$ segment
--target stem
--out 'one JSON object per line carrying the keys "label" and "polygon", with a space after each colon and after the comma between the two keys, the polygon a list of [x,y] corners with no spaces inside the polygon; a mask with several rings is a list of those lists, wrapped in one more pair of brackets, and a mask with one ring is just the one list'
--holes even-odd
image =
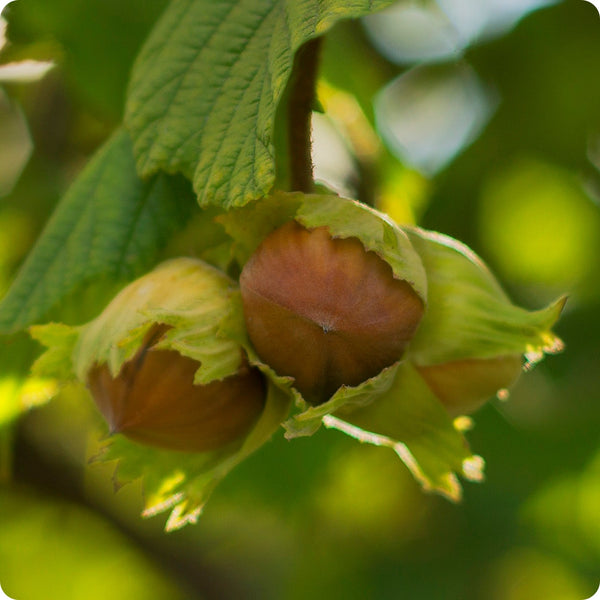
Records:
{"label": "stem", "polygon": [[290,97],[288,108],[288,148],[290,164],[290,186],[292,191],[311,192],[313,187],[313,168],[311,154],[311,118],[316,86],[319,53],[322,38],[316,38],[309,41],[301,47],[297,53],[294,66]]}

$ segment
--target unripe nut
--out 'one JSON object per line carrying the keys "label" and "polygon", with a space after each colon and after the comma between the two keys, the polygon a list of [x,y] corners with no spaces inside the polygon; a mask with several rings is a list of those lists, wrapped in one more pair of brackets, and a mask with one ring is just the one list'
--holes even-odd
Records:
{"label": "unripe nut", "polygon": [[95,401],[113,433],[120,433],[137,442],[166,449],[193,452],[201,452],[219,449],[240,438],[250,430],[262,411],[265,400],[265,387],[263,378],[259,371],[243,363],[237,373],[229,377],[202,385],[194,385],[194,376],[200,365],[198,361],[181,355],[176,351],[153,348],[167,328],[162,325],[153,325],[136,355],[122,366],[117,376],[113,378],[107,365],[93,365],[88,375],[88,385]]}
{"label": "unripe nut", "polygon": [[416,367],[430,388],[446,408],[451,416],[465,415],[473,412],[479,408],[500,390],[508,388],[514,384],[522,371],[522,360],[520,355],[508,355],[491,358],[458,360],[436,365]]}
{"label": "unripe nut", "polygon": [[248,333],[259,357],[279,374],[293,377],[297,388],[310,404],[319,404],[327,400],[342,385],[355,386],[377,374],[400,359],[416,331],[424,311],[423,301],[408,282],[395,278],[390,266],[374,252],[366,250],[358,238],[333,238],[325,227],[308,230],[292,220],[268,235],[242,269],[240,284]]}

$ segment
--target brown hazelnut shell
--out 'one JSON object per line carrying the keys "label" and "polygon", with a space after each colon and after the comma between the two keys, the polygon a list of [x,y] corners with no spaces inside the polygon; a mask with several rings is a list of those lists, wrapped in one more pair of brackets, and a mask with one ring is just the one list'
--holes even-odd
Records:
{"label": "brown hazelnut shell", "polygon": [[464,359],[431,366],[418,366],[417,369],[430,388],[446,408],[451,416],[470,414],[479,408],[500,390],[508,388],[514,384],[522,372],[522,359],[520,355],[509,355],[484,359]]}
{"label": "brown hazelnut shell", "polygon": [[325,226],[309,230],[292,221],[272,232],[262,243],[244,266],[240,282],[246,324],[250,338],[260,358],[279,374],[293,377],[297,388],[309,403],[319,404],[327,400],[342,385],[354,386],[376,375],[384,368],[399,360],[415,333],[424,311],[423,301],[407,282],[394,278],[391,267],[375,253],[367,250],[357,238],[332,238]]}
{"label": "brown hazelnut shell", "polygon": [[156,349],[152,347],[161,335],[155,326],[150,332],[138,353],[123,365],[118,375],[113,378],[107,365],[94,365],[88,375],[88,386],[97,405],[113,433],[120,433],[137,442],[166,449],[193,452],[201,452],[219,449],[247,434],[262,412],[266,393],[263,377],[259,371],[244,364],[236,374],[219,381],[214,381],[204,385],[194,385],[194,376],[201,363],[171,350]]}

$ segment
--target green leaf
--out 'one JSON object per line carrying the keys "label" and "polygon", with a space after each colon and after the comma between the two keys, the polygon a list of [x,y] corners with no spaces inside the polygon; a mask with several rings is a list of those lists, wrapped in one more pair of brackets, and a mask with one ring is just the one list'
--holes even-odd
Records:
{"label": "green leaf", "polygon": [[238,0],[173,0],[145,44],[134,67],[126,107],[125,122],[133,136],[138,169],[144,178],[161,169],[171,173],[180,172],[192,180],[201,205],[216,204],[226,207],[239,206],[265,195],[272,188],[275,177],[273,140],[275,113],[292,70],[294,54],[303,43],[324,33],[340,19],[359,17],[390,5],[392,0]]}
{"label": "green leaf", "polygon": [[439,493],[456,502],[461,498],[461,487],[455,474],[459,474],[470,480],[478,481],[482,480],[483,459],[471,454],[463,436],[453,425],[447,413],[413,366],[408,362],[402,362],[394,371],[395,377],[385,392],[369,405],[357,408],[346,403],[336,414],[324,418],[324,425],[339,429],[363,442],[390,447],[396,452],[425,490]]}
{"label": "green leaf", "polygon": [[84,170],[62,200],[12,286],[0,305],[0,334],[17,331],[37,321],[41,321],[58,302],[81,285],[101,277],[128,280],[152,263],[158,249],[166,244],[172,232],[184,224],[194,205],[191,191],[185,181],[160,175],[143,182],[136,174],[130,139],[127,133],[121,130],[110,139]]}
{"label": "green leaf", "polygon": [[214,266],[222,271],[227,272],[231,262],[231,251],[232,241],[225,231],[224,227],[217,222],[217,218],[222,214],[222,210],[216,207],[209,207],[201,210],[196,204],[193,214],[182,231],[176,233],[161,254],[165,259],[183,256],[192,256],[202,260]]}
{"label": "green leaf", "polygon": [[428,286],[428,307],[415,336],[411,342],[406,356],[417,365],[430,365],[470,358],[489,358],[513,354],[526,354],[531,363],[539,360],[544,352],[556,352],[562,348],[562,343],[551,331],[567,299],[562,298],[542,310],[530,311],[512,304],[489,269],[469,248],[450,237],[416,228],[404,228],[426,269]]}

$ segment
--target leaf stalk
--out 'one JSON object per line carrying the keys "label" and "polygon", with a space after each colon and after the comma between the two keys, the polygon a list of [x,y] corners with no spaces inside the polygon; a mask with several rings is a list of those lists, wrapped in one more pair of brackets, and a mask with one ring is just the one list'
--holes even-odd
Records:
{"label": "leaf stalk", "polygon": [[311,152],[311,116],[314,103],[320,51],[322,44],[322,38],[318,37],[310,40],[299,49],[296,55],[291,84],[291,90],[288,111],[288,146],[290,166],[290,186],[292,191],[298,191],[309,193],[313,190],[313,168]]}

